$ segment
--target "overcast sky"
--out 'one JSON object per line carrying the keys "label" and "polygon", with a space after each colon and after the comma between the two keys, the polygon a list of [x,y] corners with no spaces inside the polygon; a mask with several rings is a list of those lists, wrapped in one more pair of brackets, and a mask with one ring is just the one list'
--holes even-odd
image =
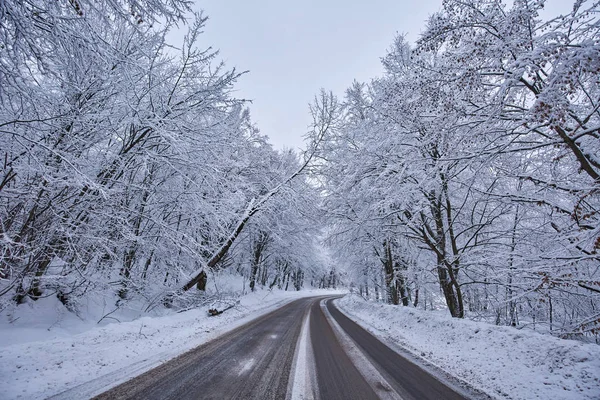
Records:
{"label": "overcast sky", "polygon": [[[236,85],[238,98],[252,99],[253,103],[250,107],[253,119],[263,134],[268,135],[275,148],[303,148],[303,135],[311,121],[307,105],[322,87],[341,96],[353,80],[367,81],[383,72],[380,62],[397,33],[404,33],[412,43],[418,38],[428,16],[441,8],[441,0],[304,0],[291,2],[278,0],[196,0],[196,10],[204,10],[209,19],[199,45],[203,47],[211,46],[220,50],[220,57],[230,67],[249,71]],[[573,4],[570,0],[551,0],[549,6],[565,9],[565,5]]]}

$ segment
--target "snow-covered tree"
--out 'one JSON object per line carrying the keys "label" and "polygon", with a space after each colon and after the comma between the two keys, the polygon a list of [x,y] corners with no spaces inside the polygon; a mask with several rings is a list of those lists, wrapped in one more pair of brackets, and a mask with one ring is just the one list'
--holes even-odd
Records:
{"label": "snow-covered tree", "polygon": [[[0,294],[3,304],[12,299],[18,303],[54,295],[71,307],[83,293],[109,291],[119,295],[118,302],[139,296],[150,300],[185,286],[199,271],[239,267],[253,252],[243,244],[228,252],[250,216],[255,229],[268,235],[278,263],[308,274],[312,263],[298,254],[312,254],[314,243],[306,239],[311,213],[295,209],[315,191],[298,176],[302,166],[294,154],[276,152],[254,126],[244,102],[232,97],[231,91],[240,74],[217,60],[218,52],[197,47],[206,19],[202,14],[189,15],[187,1],[142,0],[133,2],[108,1],[8,1],[0,5],[0,104],[0,149],[3,165],[0,177]],[[193,17],[178,53],[164,40],[175,24],[184,24]]]}
{"label": "snow-covered tree", "polygon": [[[597,332],[598,328],[598,210],[598,59],[600,48],[597,21],[598,3],[575,1],[572,13],[542,22],[538,15],[544,1],[516,1],[509,6],[498,1],[476,0],[462,1],[446,0],[441,11],[431,17],[415,49],[399,36],[383,60],[385,74],[368,84],[353,83],[343,102],[335,101],[335,113],[323,114],[334,122],[323,151],[318,175],[332,227],[330,238],[340,253],[353,249],[354,258],[348,262],[356,280],[378,263],[384,266],[388,293],[393,293],[391,273],[404,284],[407,294],[423,288],[432,293],[431,280],[434,275],[450,313],[457,318],[472,313],[511,325],[531,323],[565,335]],[[389,266],[393,258],[405,269]]]}

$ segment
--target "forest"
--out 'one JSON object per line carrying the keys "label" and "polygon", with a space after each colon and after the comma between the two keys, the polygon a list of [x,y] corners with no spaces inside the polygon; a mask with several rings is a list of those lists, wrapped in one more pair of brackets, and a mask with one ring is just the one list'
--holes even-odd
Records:
{"label": "forest", "polygon": [[341,99],[324,91],[319,98],[321,123],[328,125],[328,134],[319,153],[318,176],[329,221],[328,236],[335,253],[350,263],[349,280],[364,297],[381,298],[393,304],[426,308],[446,306],[453,317],[467,317],[520,328],[526,326],[565,337],[598,339],[600,328],[600,185],[600,41],[597,2],[574,1],[571,13],[543,21],[539,16],[544,1],[516,0],[511,5],[495,0],[444,1],[440,12],[430,16],[415,46],[398,36],[382,60],[386,73],[368,83],[353,82]]}
{"label": "forest", "polygon": [[[197,45],[207,18],[201,14],[191,15],[188,1],[8,1],[1,6],[0,116],[2,167],[0,179],[0,301],[2,308],[55,295],[66,307],[76,311],[81,298],[94,293],[115,293],[117,303],[140,298],[148,304],[179,300],[192,286],[203,290],[214,274],[224,272],[245,277],[248,290],[259,286],[300,289],[306,281],[323,279],[317,244],[316,206],[318,193],[303,177],[293,179],[308,161],[292,151],[275,151],[253,123],[246,102],[231,95],[236,80],[243,74],[220,63],[217,51]],[[176,47],[167,44],[166,37],[172,29],[189,29],[184,41]]]}
{"label": "forest", "polygon": [[[251,119],[249,102],[234,97],[235,82],[245,74],[222,63],[219,52],[200,43],[207,16],[191,12],[192,3],[185,0],[4,0],[0,8],[0,311],[53,295],[75,313],[88,296],[100,293],[112,296],[116,307],[135,300],[148,306],[182,306],[198,300],[219,273],[241,278],[248,292],[258,287],[288,289],[344,285],[366,298],[398,305],[427,309],[446,308],[454,318],[467,317],[520,328],[526,326],[563,337],[598,340],[600,327],[600,31],[598,2],[576,0],[569,14],[542,20],[543,0],[444,0],[440,11],[425,21],[420,39],[412,45],[399,34],[381,60],[385,73],[367,82],[353,82],[342,96],[322,90],[308,108],[314,123],[306,129],[306,151],[275,150]],[[166,38],[174,29],[188,29],[183,43],[170,44]]]}

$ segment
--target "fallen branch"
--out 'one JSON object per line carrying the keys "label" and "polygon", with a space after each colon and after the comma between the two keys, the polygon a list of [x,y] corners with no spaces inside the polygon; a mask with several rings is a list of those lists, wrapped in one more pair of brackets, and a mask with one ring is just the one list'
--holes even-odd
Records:
{"label": "fallen branch", "polygon": [[228,310],[236,306],[235,305],[235,304],[227,307],[222,310],[217,310],[216,308],[210,309],[208,310],[209,316],[214,316],[219,315]]}

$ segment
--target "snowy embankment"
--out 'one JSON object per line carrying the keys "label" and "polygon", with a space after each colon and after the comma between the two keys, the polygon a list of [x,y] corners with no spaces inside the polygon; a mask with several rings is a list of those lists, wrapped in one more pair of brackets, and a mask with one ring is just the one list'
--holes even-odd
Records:
{"label": "snowy embankment", "polygon": [[340,309],[401,353],[408,351],[424,364],[432,364],[494,397],[501,399],[600,399],[600,346],[539,334],[529,330],[495,326],[481,322],[453,319],[445,313],[373,303],[352,294],[335,301]]}
{"label": "snowy embankment", "polygon": [[238,305],[222,314],[214,317],[208,317],[207,307],[156,317],[145,316],[129,322],[111,323],[104,326],[79,320],[65,311],[56,310],[62,305],[51,299],[42,299],[35,303],[22,305],[30,309],[19,311],[20,318],[11,322],[3,315],[0,321],[0,399],[6,400],[13,399],[45,398],[66,391],[57,398],[85,399],[99,393],[147,370],[188,350],[204,343],[298,298],[333,293],[329,291],[314,290],[297,292],[275,291],[261,291],[241,297]]}

